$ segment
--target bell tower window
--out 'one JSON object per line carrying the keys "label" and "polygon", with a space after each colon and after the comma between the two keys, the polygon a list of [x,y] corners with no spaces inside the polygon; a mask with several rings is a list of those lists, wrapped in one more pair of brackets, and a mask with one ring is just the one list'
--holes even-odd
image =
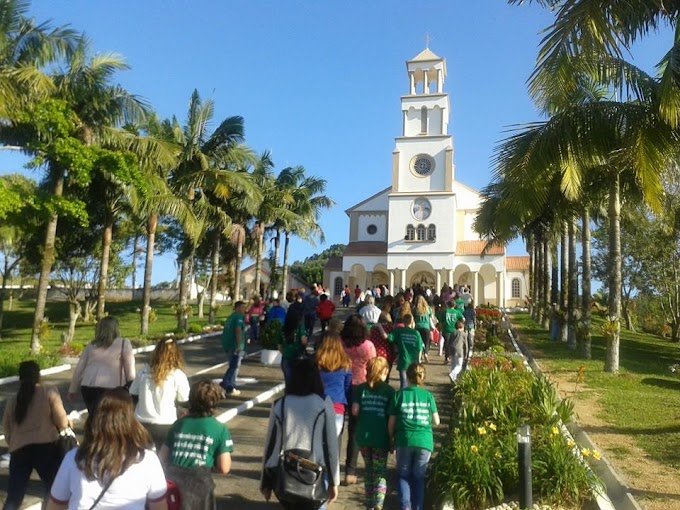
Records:
{"label": "bell tower window", "polygon": [[406,227],[406,231],[405,240],[407,241],[411,241],[415,240],[415,229],[413,225],[409,225]]}
{"label": "bell tower window", "polygon": [[421,107],[421,134],[425,134],[426,135],[428,131],[428,110],[426,106]]}
{"label": "bell tower window", "polygon": [[425,241],[426,239],[426,229],[424,225],[418,225],[416,231],[416,236],[418,241]]}
{"label": "bell tower window", "polygon": [[430,241],[436,241],[436,227],[433,223],[428,226],[427,233],[427,240]]}

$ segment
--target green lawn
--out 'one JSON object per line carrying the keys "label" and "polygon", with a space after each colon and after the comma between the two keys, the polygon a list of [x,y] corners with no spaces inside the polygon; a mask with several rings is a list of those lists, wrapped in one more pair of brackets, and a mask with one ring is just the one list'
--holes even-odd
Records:
{"label": "green lawn", "polygon": [[[599,335],[600,319],[594,318],[592,360],[580,359],[566,348],[565,344],[551,341],[548,333],[541,328],[526,314],[514,315],[513,323],[519,327],[525,343],[547,373],[561,373],[574,382],[575,394],[571,398],[578,399],[582,391],[595,392],[602,409],[599,418],[608,424],[613,432],[631,436],[636,443],[655,460],[675,468],[680,467],[680,380],[670,372],[669,366],[680,362],[680,345],[657,336],[621,330],[620,371],[615,375],[604,373],[605,342],[603,336]],[[585,369],[585,381],[577,386],[578,371],[582,365]],[[620,452],[622,456],[628,452]]]}
{"label": "green lawn", "polygon": [[[15,373],[19,361],[28,357],[34,306],[34,300],[14,300],[12,311],[5,309],[2,336],[0,343],[0,377]],[[135,344],[143,344],[174,330],[178,324],[172,309],[172,303],[153,303],[152,307],[156,313],[156,320],[149,325],[149,336],[145,338],[140,337],[140,314],[141,302],[131,302],[117,303],[113,302],[106,305],[106,312],[119,319],[122,336],[133,339]],[[43,355],[38,359],[43,367],[59,362],[54,356],[61,343],[61,333],[68,329],[68,304],[60,302],[48,302],[45,314],[50,324],[50,333],[48,339],[43,342]],[[95,328],[94,324],[77,323],[73,344],[83,346],[93,339]],[[193,325],[203,326],[207,324],[208,307],[205,306],[205,319],[199,319],[195,316],[189,319],[189,328]],[[217,313],[218,322],[222,323],[231,310],[231,306],[222,306]]]}

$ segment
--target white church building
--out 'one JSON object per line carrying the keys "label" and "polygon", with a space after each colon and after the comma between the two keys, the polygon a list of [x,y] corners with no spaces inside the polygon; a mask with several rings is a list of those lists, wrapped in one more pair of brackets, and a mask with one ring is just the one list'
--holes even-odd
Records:
{"label": "white church building", "polygon": [[486,244],[472,228],[481,200],[478,192],[456,180],[453,142],[449,130],[450,102],[444,87],[447,72],[446,61],[427,48],[406,64],[409,83],[409,93],[401,97],[402,124],[392,159],[391,185],[345,211],[350,220],[349,242],[343,256],[329,261],[324,270],[324,282],[338,297],[344,285],[366,287],[385,284],[393,295],[399,290],[418,284],[438,290],[444,285],[463,284],[471,286],[475,304],[489,303],[499,306],[522,305],[528,292],[529,256],[507,257],[505,247],[494,246],[484,250]]}

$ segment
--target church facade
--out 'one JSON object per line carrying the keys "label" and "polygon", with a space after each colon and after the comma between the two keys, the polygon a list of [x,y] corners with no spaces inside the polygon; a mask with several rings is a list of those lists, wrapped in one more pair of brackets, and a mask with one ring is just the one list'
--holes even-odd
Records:
{"label": "church facade", "polygon": [[447,73],[445,61],[427,48],[413,59],[406,62],[410,93],[401,97],[402,120],[401,135],[397,137],[392,159],[391,185],[347,210],[350,222],[349,242],[343,256],[329,261],[324,271],[324,282],[337,297],[345,285],[365,287],[386,284],[391,293],[418,284],[438,290],[444,285],[463,284],[470,285],[475,303],[487,303],[499,306],[514,306],[523,304],[528,288],[529,257],[507,257],[503,246],[487,247],[472,228],[481,200],[478,192],[456,180],[453,141],[448,131],[450,111],[449,95],[443,89]]}

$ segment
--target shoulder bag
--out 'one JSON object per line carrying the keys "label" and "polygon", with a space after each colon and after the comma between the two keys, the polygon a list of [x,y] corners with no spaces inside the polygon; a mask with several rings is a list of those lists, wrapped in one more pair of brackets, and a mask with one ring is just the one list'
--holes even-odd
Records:
{"label": "shoulder bag", "polygon": [[79,444],[76,436],[70,425],[66,429],[59,431],[59,436],[55,443],[57,450],[57,456],[59,463],[60,463],[68,452],[75,448],[79,446]]}
{"label": "shoulder bag", "polygon": [[121,337],[121,348],[119,360],[120,374],[119,380],[120,382],[120,387],[129,390],[132,381],[128,382],[125,377],[124,354],[124,348],[126,339]]}
{"label": "shoulder bag", "polygon": [[315,430],[321,416],[324,415],[324,452],[326,448],[325,412],[323,410],[317,415],[312,428],[312,441],[311,450],[297,449],[282,450],[285,439],[285,396],[281,405],[281,451],[276,472],[275,493],[279,501],[294,504],[311,504],[318,508],[327,501],[329,494],[324,466],[318,464],[312,460],[313,458]]}

